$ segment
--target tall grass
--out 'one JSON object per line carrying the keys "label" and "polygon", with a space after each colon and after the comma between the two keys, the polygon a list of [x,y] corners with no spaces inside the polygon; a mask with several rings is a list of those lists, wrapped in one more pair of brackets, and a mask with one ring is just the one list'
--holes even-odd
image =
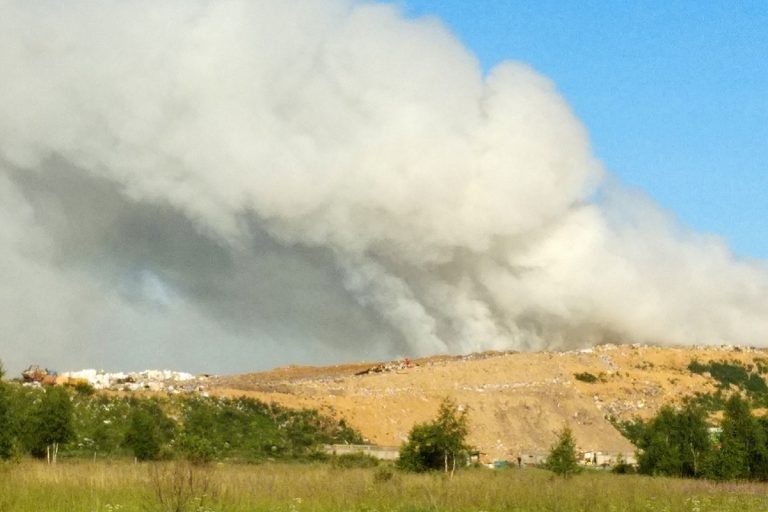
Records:
{"label": "tall grass", "polygon": [[392,478],[380,478],[383,468],[345,469],[322,465],[265,464],[261,465],[223,465],[200,467],[162,463],[151,464],[66,462],[53,466],[27,461],[0,468],[0,512],[86,512],[142,511],[243,512],[247,511],[320,512],[338,511],[381,512],[390,511],[413,512],[421,511],[614,512],[655,511],[678,512],[763,512],[768,510],[768,486],[763,484],[717,484],[706,482],[588,472],[566,480],[554,477],[548,472],[533,469],[497,471],[481,469],[458,472],[451,480],[440,474],[419,475],[395,473]]}

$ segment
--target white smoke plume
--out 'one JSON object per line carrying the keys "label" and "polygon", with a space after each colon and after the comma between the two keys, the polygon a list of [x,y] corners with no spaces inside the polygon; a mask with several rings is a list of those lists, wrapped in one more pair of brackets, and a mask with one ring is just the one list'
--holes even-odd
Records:
{"label": "white smoke plume", "polygon": [[604,341],[765,345],[768,341],[768,270],[763,262],[737,261],[720,240],[685,231],[641,195],[611,183],[591,153],[586,132],[550,81],[521,63],[503,63],[484,76],[475,58],[435,19],[405,19],[394,6],[339,0],[170,0],[104,1],[0,0],[0,356],[11,369],[33,362],[61,367],[173,366],[191,370],[239,371],[288,362],[314,362],[491,349],[572,348]]}

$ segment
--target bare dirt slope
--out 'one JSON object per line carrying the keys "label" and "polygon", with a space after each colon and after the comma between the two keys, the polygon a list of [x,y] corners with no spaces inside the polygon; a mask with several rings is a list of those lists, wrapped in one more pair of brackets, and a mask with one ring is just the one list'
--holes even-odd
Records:
{"label": "bare dirt slope", "polygon": [[[613,427],[606,417],[613,416],[623,419],[653,415],[663,404],[678,401],[684,396],[714,390],[716,385],[710,377],[691,373],[686,367],[691,361],[734,360],[749,364],[768,355],[767,351],[731,347],[670,348],[605,345],[582,351],[529,353],[485,353],[459,357],[435,357],[416,360],[412,362],[364,363],[325,367],[288,367],[261,373],[215,378],[211,383],[211,393],[222,395],[245,395],[293,407],[312,407],[345,419],[373,443],[396,446],[403,441],[414,424],[432,419],[442,398],[448,396],[469,410],[471,420],[469,442],[484,452],[486,460],[515,458],[517,453],[545,453],[560,429],[567,424],[571,427],[581,450],[631,453],[634,448]],[[597,382],[587,383],[573,377],[583,371],[599,377]]]}

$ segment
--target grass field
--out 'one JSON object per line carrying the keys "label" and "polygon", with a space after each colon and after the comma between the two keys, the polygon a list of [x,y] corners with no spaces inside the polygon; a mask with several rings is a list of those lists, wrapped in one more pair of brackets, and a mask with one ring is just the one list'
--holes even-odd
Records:
{"label": "grass field", "polygon": [[587,472],[568,480],[557,479],[547,472],[533,469],[497,471],[474,469],[457,473],[453,479],[438,475],[403,474],[384,468],[360,469],[340,469],[325,465],[264,464],[260,465],[221,465],[201,468],[169,463],[159,464],[61,462],[55,466],[27,461],[0,467],[0,512],[61,512],[168,511],[178,512],[303,511],[408,511],[507,511],[618,512],[622,511],[761,512],[768,510],[768,484],[716,484],[707,482]]}

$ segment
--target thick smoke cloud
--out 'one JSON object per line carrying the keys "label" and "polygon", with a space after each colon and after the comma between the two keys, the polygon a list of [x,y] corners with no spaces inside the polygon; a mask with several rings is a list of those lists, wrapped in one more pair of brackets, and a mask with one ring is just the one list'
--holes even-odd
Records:
{"label": "thick smoke cloud", "polygon": [[405,20],[393,6],[332,0],[69,2],[0,0],[0,356],[12,369],[33,361],[61,367],[175,366],[192,370],[237,371],[287,362],[313,362],[492,349],[529,349],[585,346],[596,342],[709,343],[765,344],[768,340],[768,270],[763,263],[736,261],[720,240],[685,231],[642,196],[610,182],[591,153],[586,133],[549,80],[520,63],[503,63],[484,76],[475,60],[437,20]]}

